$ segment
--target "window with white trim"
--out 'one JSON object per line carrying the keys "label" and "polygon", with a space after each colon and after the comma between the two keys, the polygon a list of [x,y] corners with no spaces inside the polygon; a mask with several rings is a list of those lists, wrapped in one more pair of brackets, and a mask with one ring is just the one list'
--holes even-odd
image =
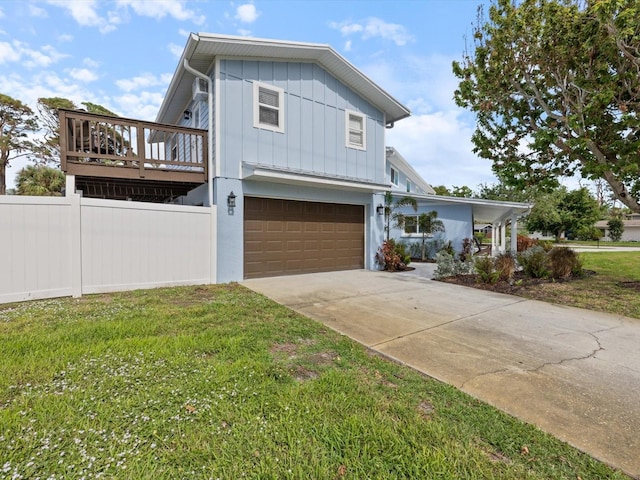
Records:
{"label": "window with white trim", "polygon": [[284,90],[275,86],[254,82],[254,127],[284,133]]}
{"label": "window with white trim", "polygon": [[406,192],[411,192],[411,181],[409,180],[407,180],[406,185]]}
{"label": "window with white trim", "polygon": [[399,182],[399,176],[398,171],[391,167],[390,170],[390,175],[391,183],[397,186]]}
{"label": "window with white trim", "polygon": [[346,146],[349,148],[353,148],[362,150],[366,150],[366,118],[363,114],[353,111],[345,110],[346,138]]}
{"label": "window with white trim", "polygon": [[415,234],[419,233],[418,217],[414,215],[405,215],[404,218],[404,234],[409,235]]}

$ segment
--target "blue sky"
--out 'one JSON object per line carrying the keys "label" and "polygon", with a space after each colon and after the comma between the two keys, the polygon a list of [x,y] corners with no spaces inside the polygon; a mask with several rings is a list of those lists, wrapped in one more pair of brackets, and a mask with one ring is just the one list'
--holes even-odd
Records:
{"label": "blue sky", "polygon": [[[18,99],[35,108],[37,98],[57,96],[68,98],[77,103],[88,101],[102,105],[122,116],[150,120],[154,119],[190,32],[206,32],[328,44],[413,112],[411,117],[396,123],[395,128],[387,131],[387,144],[395,147],[431,185],[468,186],[475,190],[479,184],[495,182],[490,161],[474,156],[470,139],[475,119],[468,113],[456,107],[452,99],[457,83],[451,72],[451,61],[460,59],[465,47],[465,37],[470,37],[478,6],[484,0],[256,0],[252,1],[108,0],[2,0],[0,4],[0,92]],[[23,163],[16,162],[8,171],[8,187],[12,188],[15,175]]]}

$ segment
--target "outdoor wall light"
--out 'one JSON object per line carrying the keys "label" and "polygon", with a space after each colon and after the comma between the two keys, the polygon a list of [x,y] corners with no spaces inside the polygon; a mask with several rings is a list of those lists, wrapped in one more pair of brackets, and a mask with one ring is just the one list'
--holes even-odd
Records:
{"label": "outdoor wall light", "polygon": [[192,117],[192,112],[190,110],[186,110],[183,112],[183,116],[184,120],[190,120]]}
{"label": "outdoor wall light", "polygon": [[235,208],[236,206],[236,195],[231,191],[227,198],[227,203],[229,208]]}
{"label": "outdoor wall light", "polygon": [[382,216],[384,213],[384,206],[381,204],[379,204],[376,208],[377,215]]}

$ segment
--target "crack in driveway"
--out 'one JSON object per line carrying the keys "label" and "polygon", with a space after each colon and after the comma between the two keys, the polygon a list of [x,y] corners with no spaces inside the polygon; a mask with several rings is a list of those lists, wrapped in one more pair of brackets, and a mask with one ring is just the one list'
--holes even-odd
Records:
{"label": "crack in driveway", "polygon": [[[536,373],[545,368],[545,367],[561,365],[568,362],[587,360],[592,358],[596,358],[597,353],[606,349],[601,345],[600,340],[594,333],[588,332],[584,332],[595,340],[598,348],[594,349],[591,353],[583,356],[564,358],[558,361],[553,361],[545,362],[534,368],[511,367],[503,368],[473,376],[460,384],[460,388],[464,388],[468,383],[483,377],[488,376],[516,371],[522,371],[528,373]],[[600,331],[612,330],[610,329],[605,329]]]}

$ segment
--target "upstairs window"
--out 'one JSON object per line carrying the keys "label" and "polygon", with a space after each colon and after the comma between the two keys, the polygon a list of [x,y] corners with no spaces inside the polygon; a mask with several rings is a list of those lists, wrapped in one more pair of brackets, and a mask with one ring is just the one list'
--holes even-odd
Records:
{"label": "upstairs window", "polygon": [[399,178],[398,171],[391,167],[390,172],[391,183],[397,186],[399,182]]}
{"label": "upstairs window", "polygon": [[254,82],[254,127],[271,130],[277,132],[284,133],[284,90],[273,86]]}
{"label": "upstairs window", "polygon": [[357,112],[347,110],[345,111],[346,119],[346,146],[349,148],[353,148],[362,150],[366,150],[366,118],[364,115]]}
{"label": "upstairs window", "polygon": [[411,184],[410,180],[407,180],[406,185],[406,192],[411,192]]}

